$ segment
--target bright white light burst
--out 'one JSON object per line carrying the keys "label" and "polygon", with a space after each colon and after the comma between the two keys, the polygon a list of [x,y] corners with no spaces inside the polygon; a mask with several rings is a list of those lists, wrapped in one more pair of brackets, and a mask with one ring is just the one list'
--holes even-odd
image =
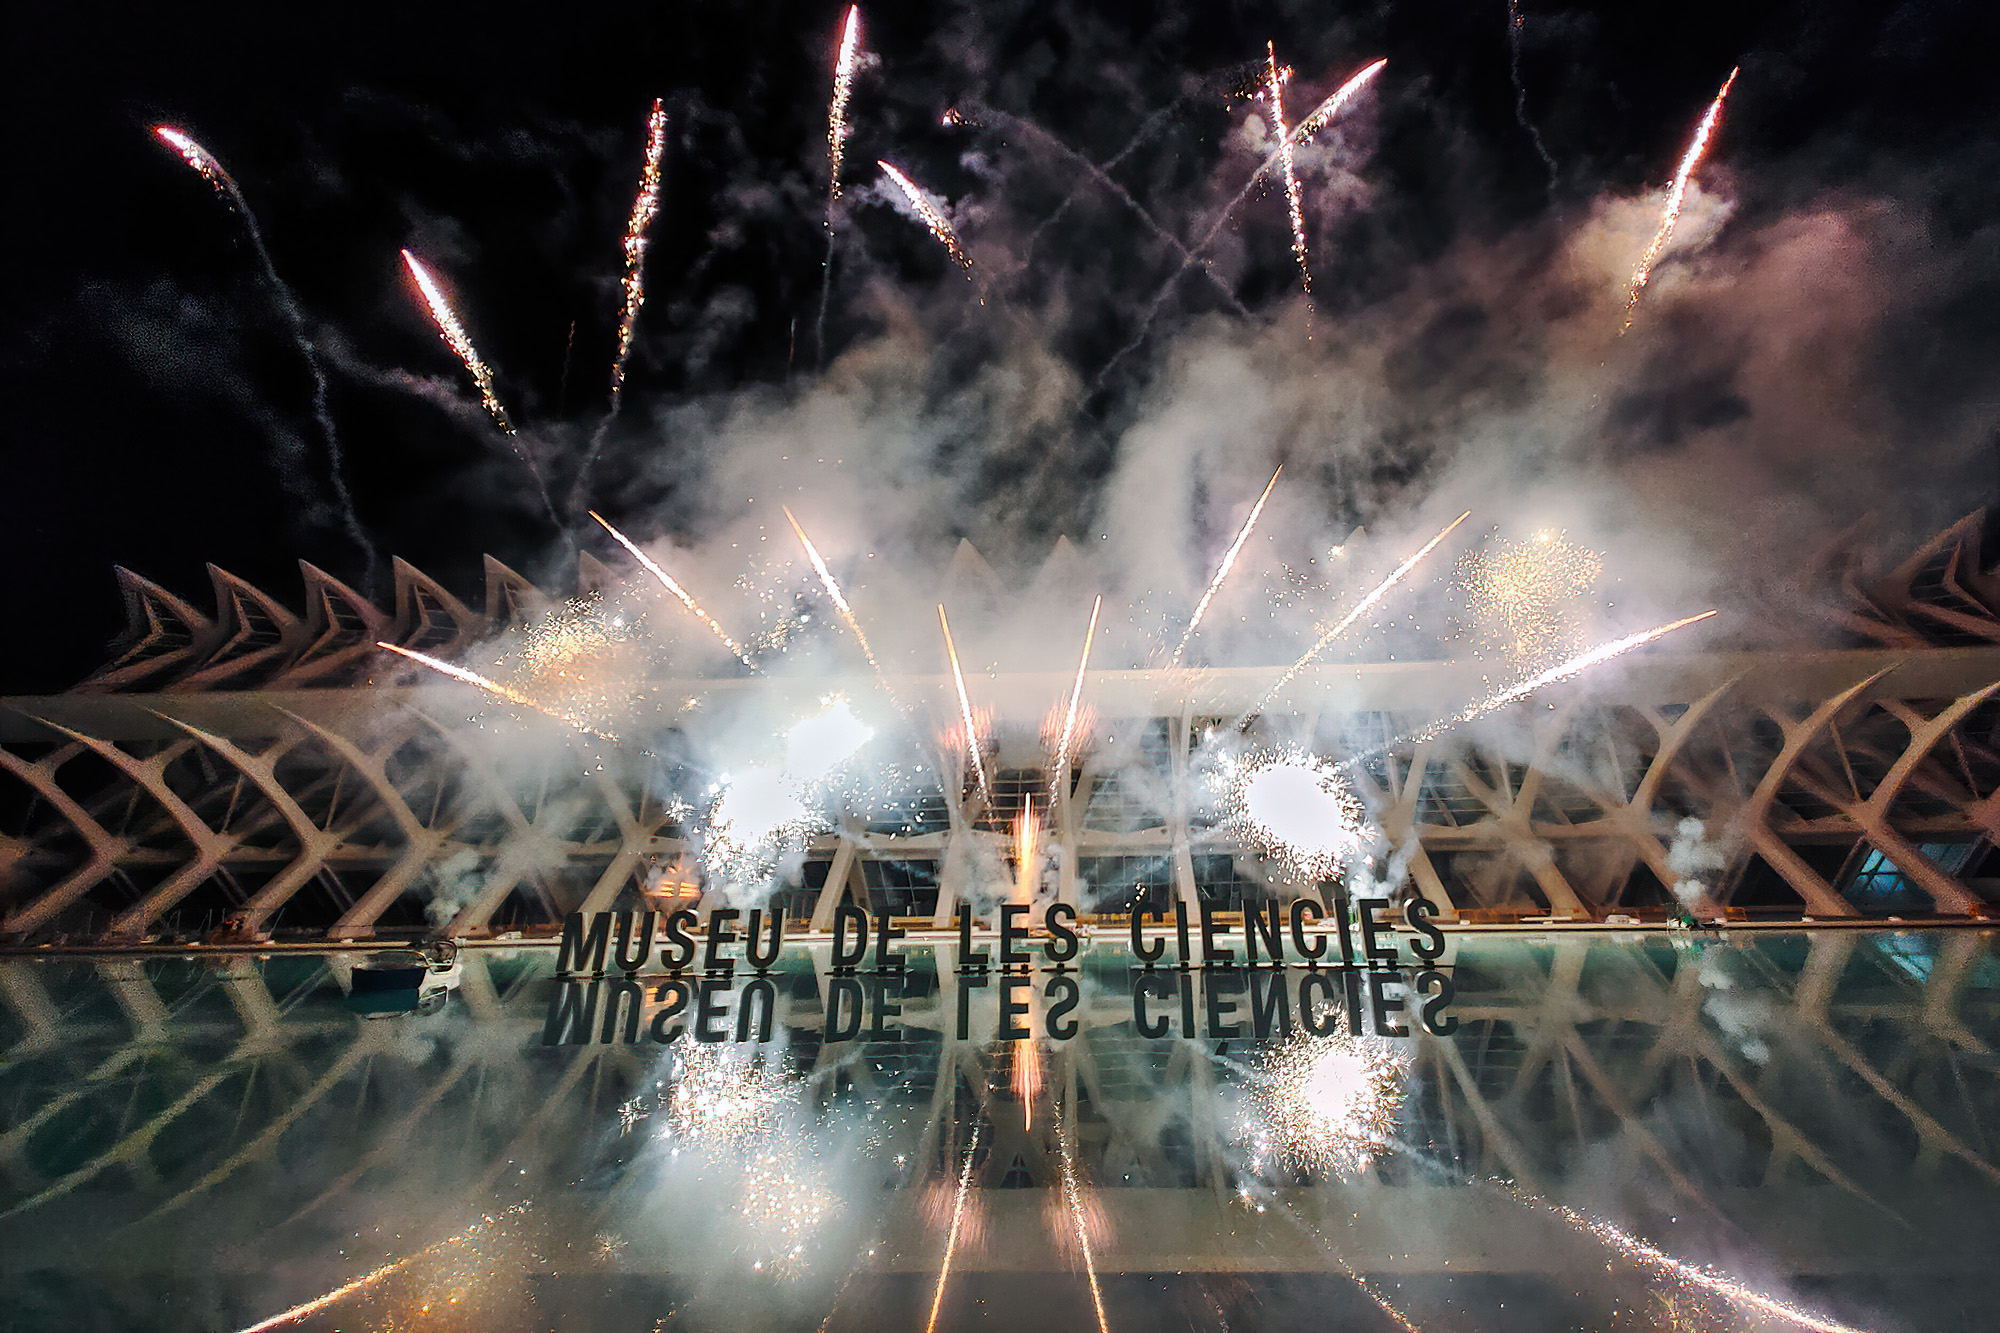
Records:
{"label": "bright white light burst", "polygon": [[1257,1069],[1250,1085],[1254,1109],[1251,1135],[1254,1170],[1274,1163],[1289,1169],[1350,1176],[1368,1167],[1392,1139],[1409,1075],[1409,1057],[1400,1043],[1337,1034],[1305,1039],[1273,1051]]}
{"label": "bright white light burst", "polygon": [[1300,749],[1281,753],[1224,760],[1225,820],[1231,833],[1277,859],[1293,878],[1308,880],[1327,878],[1364,852],[1376,839],[1359,799],[1334,765]]}

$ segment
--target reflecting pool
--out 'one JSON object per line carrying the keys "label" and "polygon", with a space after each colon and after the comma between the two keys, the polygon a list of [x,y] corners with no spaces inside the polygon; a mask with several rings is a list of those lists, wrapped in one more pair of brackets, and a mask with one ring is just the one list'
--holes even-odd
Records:
{"label": "reflecting pool", "polygon": [[2000,1305],[2000,952],[1984,929],[1455,934],[1444,957],[1384,971],[1140,967],[1119,937],[1014,971],[970,964],[954,940],[908,942],[902,972],[836,969],[824,948],[789,948],[765,972],[558,976],[555,947],[480,947],[428,958],[347,952],[0,956],[0,1322],[10,1329],[1133,1329],[1578,1330],[1991,1329]]}

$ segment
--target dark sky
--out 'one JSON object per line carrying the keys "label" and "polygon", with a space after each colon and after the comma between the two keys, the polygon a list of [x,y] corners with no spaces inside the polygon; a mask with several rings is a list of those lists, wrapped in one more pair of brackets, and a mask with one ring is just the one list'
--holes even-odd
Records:
{"label": "dark sky", "polygon": [[[828,64],[841,6],[782,4],[16,7],[9,26],[10,295],[0,349],[7,428],[0,519],[12,576],[0,582],[0,691],[61,689],[98,663],[121,618],[110,569],[123,564],[204,605],[209,560],[297,604],[297,559],[360,582],[366,566],[329,506],[329,459],[309,414],[311,382],[235,218],[146,131],[159,120],[184,126],[228,164],[253,208],[322,358],[360,521],[380,546],[474,595],[483,551],[558,583],[567,553],[498,437],[463,407],[466,385],[413,304],[396,252],[408,244],[435,262],[560,494],[602,409],[618,299],[620,237],[651,97],[667,98],[673,129],[625,420],[609,434],[597,502],[699,526],[699,512],[657,483],[635,499],[630,462],[653,412],[793,389],[813,373]],[[1751,225],[1833,191],[1891,200],[1918,220],[1935,293],[1897,330],[1880,387],[1904,426],[1991,416],[2000,325],[1993,207],[2000,184],[1993,6],[1973,0],[1871,6],[1794,3],[1524,5],[1520,67],[1528,112],[1559,168],[1553,186],[1514,110],[1503,0],[1432,0],[1344,10],[1318,5],[868,5],[868,46],[881,59],[856,88],[851,164],[893,154],[1015,252],[1075,182],[1075,167],[1010,135],[940,128],[942,109],[977,99],[1102,162],[1162,110],[1161,128],[1114,174],[1169,229],[1186,236],[1212,199],[1219,145],[1243,114],[1203,78],[1261,57],[1268,37],[1315,98],[1372,56],[1388,56],[1361,207],[1322,232],[1321,312],[1330,321],[1382,305],[1454,248],[1546,233],[1585,212],[1594,196],[1660,186],[1723,74],[1744,66],[1716,154],[1738,184],[1738,225]],[[1134,332],[1138,296],[1086,301],[1089,292],[1151,293],[1164,269],[1153,244],[1099,198],[1036,241],[1037,263],[1010,290],[1058,355],[1087,381]],[[870,206],[845,227],[828,353],[878,334],[883,308],[853,295],[875,283],[950,295],[963,321],[962,280],[905,220]],[[1145,357],[1088,397],[1050,449],[1084,483],[1109,469]],[[1243,224],[1233,295],[1260,318],[1293,295],[1283,226],[1263,207]],[[940,379],[989,350],[980,333],[941,324]],[[1210,316],[1221,300],[1184,281],[1162,328]],[[411,389],[406,373],[451,389],[458,408]],[[1088,519],[1087,485],[1056,526]]]}

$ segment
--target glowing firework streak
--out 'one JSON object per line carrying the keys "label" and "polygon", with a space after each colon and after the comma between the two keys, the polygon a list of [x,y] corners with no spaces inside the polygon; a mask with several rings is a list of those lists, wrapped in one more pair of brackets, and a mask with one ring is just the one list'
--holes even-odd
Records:
{"label": "glowing firework streak", "polygon": [[1653,629],[1629,635],[1573,657],[1532,677],[1488,696],[1458,713],[1394,740],[1387,745],[1347,760],[1343,767],[1349,769],[1386,751],[1406,745],[1421,744],[1456,726],[1476,719],[1523,698],[1547,685],[1571,678],[1590,668],[1671,633],[1715,616],[1719,612],[1710,610]]}
{"label": "glowing firework streak", "polygon": [[578,719],[551,708],[519,692],[468,669],[459,667],[418,651],[405,648],[383,641],[377,641],[377,647],[409,659],[451,678],[476,687],[505,702],[539,712],[577,730],[615,743],[616,737],[592,727]]}
{"label": "glowing firework streak", "polygon": [[829,159],[829,223],[832,203],[841,197],[841,179],[846,141],[850,132],[847,115],[854,74],[860,53],[860,16],[858,4],[849,8],[836,62],[829,112],[827,136]]}
{"label": "glowing firework streak", "polygon": [[1245,722],[1263,709],[1271,699],[1312,662],[1325,647],[1346,632],[1359,618],[1370,610],[1453,531],[1469,517],[1471,511],[1465,511],[1403,562],[1373,589],[1289,668],[1281,676],[1244,718]]}
{"label": "glowing firework streak", "polygon": [[219,161],[188,135],[172,127],[161,125],[154,128],[154,133],[176,151],[186,164],[202,176],[206,182],[238,210],[247,214],[241,195],[233,179]]}
{"label": "glowing firework streak", "polygon": [[843,621],[855,637],[871,667],[887,688],[886,678],[858,621],[827,565],[788,507],[781,506],[817,574],[822,586],[834,603]]}
{"label": "glowing firework streak", "polygon": [[440,1241],[401,1260],[382,1266],[319,1297],[243,1329],[239,1333],[261,1333],[294,1323],[324,1309],[401,1271],[417,1261],[441,1250],[467,1242],[498,1222],[525,1212],[531,1206],[526,1201],[505,1211],[497,1219],[488,1215],[462,1232]]}
{"label": "glowing firework streak", "polygon": [[1083,647],[1056,750],[1054,771],[1058,781],[1058,791],[1066,801],[1069,790],[1069,770],[1080,712],[1081,698],[1096,627],[1103,599],[1100,593],[1095,599]]}
{"label": "glowing firework streak", "polygon": [[945,1250],[926,1327],[926,1333],[935,1333],[943,1295],[960,1233],[982,1127],[976,1124],[967,1150],[957,1189]]}
{"label": "glowing firework streak", "polygon": [[1186,648],[1210,605],[1247,541],[1282,470],[1282,464],[1273,474],[1238,534],[1227,550],[1217,570],[1196,607],[1189,624],[1171,657],[1169,666],[1178,666]]}
{"label": "glowing firework streak", "polygon": [[[1377,59],[1354,75],[1303,119],[1291,132],[1290,141],[1294,145],[1312,140],[1322,131],[1345,109],[1347,105],[1386,65],[1386,59]],[[1260,173],[1272,164],[1268,157]]]}
{"label": "glowing firework streak", "polygon": [[1057,1129],[1064,1201],[1072,1232],[1083,1260],[1100,1333],[1108,1333],[1108,1324],[1097,1274],[1085,1216],[1072,1145],[1063,1125],[1059,1123]]}
{"label": "glowing firework streak", "polygon": [[1017,902],[1032,903],[1038,878],[1040,821],[1031,802],[1017,819],[1015,833],[1015,851],[1017,878],[1016,889]]}
{"label": "glowing firework streak", "polygon": [[595,511],[588,511],[591,518],[595,520],[669,592],[674,596],[694,615],[745,665],[755,669],[755,664],[747,654],[707,612],[703,610],[687,591],[639,547]]}
{"label": "glowing firework streak", "polygon": [[643,263],[648,244],[646,232],[658,210],[661,185],[661,166],[666,140],[667,117],[661,99],[654,100],[649,118],[646,154],[641,183],[633,204],[622,244],[625,259],[624,304],[619,330],[619,341],[611,372],[611,413],[616,413],[622,392],[627,362],[636,332],[636,321],[644,299]]}
{"label": "glowing firework streak", "polygon": [[960,662],[949,626],[944,606],[940,603],[937,608],[956,689],[962,725],[964,729],[967,760],[974,769],[982,799],[990,807],[993,802],[978,739],[978,732]]}
{"label": "glowing firework streak", "polygon": [[1682,1261],[1606,1222],[1588,1217],[1565,1206],[1516,1193],[1515,1198],[1547,1208],[1573,1228],[1596,1239],[1630,1259],[1720,1295],[1731,1302],[1820,1333],[1863,1333],[1852,1326],[1818,1315],[1763,1294],[1721,1274]]}
{"label": "glowing firework streak", "polygon": [[1270,100],[1269,115],[1273,137],[1278,141],[1293,239],[1293,254],[1301,273],[1303,287],[1309,301],[1312,293],[1312,283],[1308,260],[1301,196],[1295,168],[1294,145],[1283,119],[1281,91],[1282,85],[1273,43],[1267,42],[1267,93]]}
{"label": "glowing firework streak", "polygon": [[945,248],[955,262],[970,275],[972,265],[947,217],[929,195],[891,164],[878,160],[878,165],[894,181],[915,210],[923,224]]}
{"label": "glowing firework streak", "polygon": [[1670,240],[1681,213],[1692,174],[1706,153],[1725,101],[1741,67],[1733,68],[1701,120],[1677,170],[1659,226],[1650,245],[1634,271],[1627,297],[1624,323],[1621,334],[1632,326],[1640,294],[1649,281],[1652,271]]}
{"label": "glowing firework streak", "polygon": [[430,315],[442,339],[459,359],[473,379],[485,409],[502,431],[510,436],[516,433],[496,394],[490,369],[480,356],[450,306],[442,290],[430,273],[407,248],[400,251],[409,271],[420,290]]}

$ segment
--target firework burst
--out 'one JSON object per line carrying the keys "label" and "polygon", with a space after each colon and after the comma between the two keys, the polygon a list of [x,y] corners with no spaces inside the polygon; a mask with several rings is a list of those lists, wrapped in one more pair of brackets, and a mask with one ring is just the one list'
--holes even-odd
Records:
{"label": "firework burst", "polygon": [[1187,627],[1171,656],[1170,666],[1178,666],[1185,651],[1195,632],[1250,536],[1282,470],[1282,464],[1273,474],[1223,558],[1198,603]]}
{"label": "firework burst", "polygon": [[954,229],[939,203],[894,166],[885,161],[878,161],[878,165],[896,185],[912,207],[917,217],[945,249],[950,256],[970,277],[972,268],[971,259],[961,244]]}
{"label": "firework burst", "polygon": [[1501,542],[1461,559],[1458,569],[1482,648],[1497,651],[1518,666],[1541,665],[1578,652],[1583,647],[1585,628],[1583,610],[1603,571],[1603,554],[1569,543],[1558,530],[1542,530],[1524,542]]}
{"label": "firework burst", "polygon": [[1394,1134],[1410,1072],[1409,1058],[1399,1043],[1337,1034],[1303,1039],[1272,1050],[1253,1069],[1247,1087],[1256,1109],[1252,1133],[1253,1170],[1270,1166],[1325,1175],[1351,1176],[1369,1167]]}
{"label": "firework burst", "polygon": [[443,341],[462,363],[473,380],[485,410],[503,433],[512,436],[515,430],[496,393],[491,370],[480,356],[451,307],[442,289],[430,272],[407,248],[400,252],[407,268],[419,290],[429,314]]}
{"label": "firework burst", "polygon": [[1635,269],[1629,285],[1621,334],[1632,327],[1641,293],[1648,283],[1654,268],[1670,240],[1683,208],[1688,187],[1693,173],[1707,152],[1727,97],[1740,70],[1733,68],[1703,116],[1676,172],[1659,225],[1651,243]]}
{"label": "firework burst", "polygon": [[1258,847],[1276,860],[1288,878],[1306,882],[1331,877],[1377,840],[1360,801],[1336,764],[1298,748],[1244,757],[1225,756],[1220,767],[1225,828],[1242,841]]}
{"label": "firework burst", "polygon": [[755,669],[755,664],[742,647],[694,600],[692,596],[657,563],[625,535],[594,511],[589,511],[589,516],[601,525],[664,589],[670,593],[746,666]]}

